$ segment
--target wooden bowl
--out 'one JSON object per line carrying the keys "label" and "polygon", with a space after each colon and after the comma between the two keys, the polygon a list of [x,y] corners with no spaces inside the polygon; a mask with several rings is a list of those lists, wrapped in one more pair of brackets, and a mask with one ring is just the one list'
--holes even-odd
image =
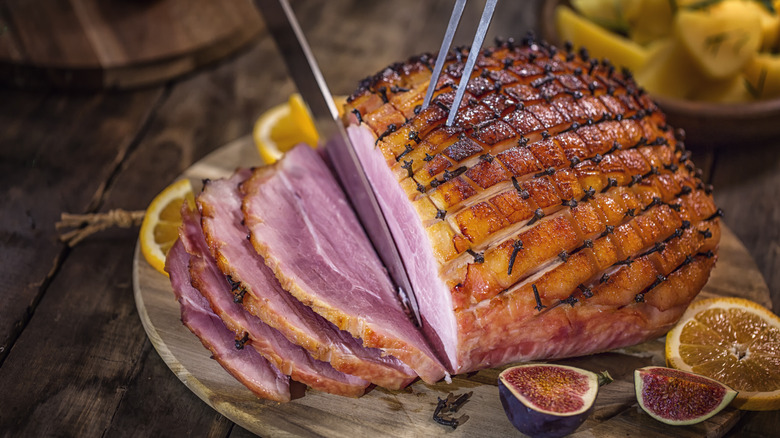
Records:
{"label": "wooden bowl", "polygon": [[[659,96],[652,96],[666,114],[669,124],[677,128],[683,128],[686,133],[686,146],[701,149],[748,147],[766,140],[780,136],[780,98],[762,101],[728,104],[682,100]],[[560,4],[569,5],[567,0],[545,0],[540,9],[539,26],[542,38],[555,44],[561,43],[558,37],[555,18],[555,8]]]}

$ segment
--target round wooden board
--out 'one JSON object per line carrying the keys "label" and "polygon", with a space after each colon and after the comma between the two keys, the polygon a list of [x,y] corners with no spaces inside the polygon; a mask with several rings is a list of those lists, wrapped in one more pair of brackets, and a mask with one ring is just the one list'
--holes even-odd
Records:
{"label": "round wooden board", "polygon": [[187,0],[167,0],[104,2],[97,0],[52,1],[43,9],[39,4],[18,0],[8,0],[6,6],[0,9],[0,83],[11,86],[28,87],[51,87],[92,90],[141,87],[163,82],[182,75],[229,55],[254,40],[263,29],[262,19],[251,1]]}
{"label": "round wooden board", "polygon": [[[500,402],[496,382],[501,368],[485,370],[466,376],[454,376],[451,385],[443,382],[431,386],[419,381],[402,391],[393,391],[377,388],[357,400],[311,390],[302,398],[283,404],[260,400],[222,369],[194,335],[181,323],[179,307],[172,292],[168,278],[154,270],[144,259],[137,246],[133,266],[134,291],[138,311],[148,336],[162,358],[181,381],[204,401],[226,417],[250,431],[263,436],[373,436],[435,436],[446,433],[451,436],[515,436],[520,435],[507,419]],[[663,365],[663,338],[639,345],[596,355],[557,361],[595,371],[608,370],[616,381],[600,389],[593,414],[573,436],[613,437],[638,436],[681,437],[721,437],[741,417],[741,411],[729,408],[710,419],[696,425],[681,427],[668,426],[649,417],[636,404],[633,385],[633,370],[646,365]],[[771,308],[769,291],[754,262],[744,247],[727,227],[723,227],[718,263],[700,297],[721,296],[743,296]],[[230,175],[235,168],[262,164],[255,150],[251,137],[247,136],[221,148],[187,170],[183,176],[191,179],[196,189],[204,178],[218,178]],[[432,416],[438,397],[445,398],[449,392],[459,394],[473,390],[473,396],[457,415],[469,415],[466,423],[454,430],[433,422]]]}

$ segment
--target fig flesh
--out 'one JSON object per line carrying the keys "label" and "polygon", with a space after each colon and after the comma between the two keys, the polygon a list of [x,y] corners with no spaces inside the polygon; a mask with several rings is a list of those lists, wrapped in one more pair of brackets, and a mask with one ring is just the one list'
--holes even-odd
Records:
{"label": "fig flesh", "polygon": [[637,400],[641,408],[655,419],[670,425],[688,425],[698,423],[715,415],[727,406],[737,396],[737,391],[713,379],[692,373],[664,367],[650,366],[635,370],[635,388]]}
{"label": "fig flesh", "polygon": [[607,372],[602,376],[592,372],[568,366],[548,364],[527,364],[508,368],[499,375],[498,383],[500,399],[508,418],[519,431],[534,438],[557,437],[568,435],[578,428],[590,414],[600,385],[611,380]]}

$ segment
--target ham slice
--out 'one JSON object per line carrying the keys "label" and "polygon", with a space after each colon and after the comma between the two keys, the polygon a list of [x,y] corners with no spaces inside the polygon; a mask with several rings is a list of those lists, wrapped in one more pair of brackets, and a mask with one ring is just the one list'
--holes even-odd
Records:
{"label": "ham slice", "polygon": [[557,358],[594,353],[641,342],[667,332],[705,284],[716,258],[719,235],[719,211],[677,134],[665,121],[665,116],[629,76],[605,62],[589,59],[586,52],[563,51],[528,37],[520,44],[510,42],[481,51],[453,126],[445,126],[467,54],[449,56],[430,106],[420,109],[430,79],[431,57],[421,56],[391,66],[362,82],[345,107],[347,128],[405,261],[423,318],[423,330],[452,373],[461,373],[517,361]]}
{"label": "ham slice", "polygon": [[240,188],[245,194],[243,205],[244,216],[255,249],[262,255],[285,289],[328,320],[362,340],[365,346],[377,348],[403,361],[428,383],[433,383],[444,377],[446,371],[421,333],[411,322],[404,312],[385,270],[361,227],[346,198],[326,165],[315,151],[303,144],[287,152],[283,159],[272,166],[258,169]]}
{"label": "ham slice", "polygon": [[[268,325],[279,331],[292,343],[302,346],[316,359],[330,363],[336,370],[356,376],[381,386],[393,389],[399,389],[406,386],[417,377],[413,370],[397,359],[375,348],[365,348],[358,340],[325,319],[285,290],[247,239],[248,233],[241,210],[242,199],[237,187],[247,176],[247,172],[239,172],[229,179],[207,182],[202,193],[196,199],[202,217],[201,224],[210,250],[223,274],[227,275],[240,293],[246,308]],[[292,247],[291,250],[305,252],[305,248]],[[281,206],[268,203],[267,208],[272,209]]]}
{"label": "ham slice", "polygon": [[234,334],[238,346],[251,346],[283,373],[291,376],[294,380],[305,384],[314,389],[343,396],[357,397],[363,394],[370,383],[365,380],[334,370],[329,363],[313,359],[306,350],[290,342],[280,333],[249,313],[241,304],[235,302],[230,284],[217,266],[209,251],[202,232],[199,214],[185,207],[182,212],[183,223],[180,229],[180,238],[191,257],[189,270],[193,285],[208,301],[211,308]]}
{"label": "ham slice", "polygon": [[177,241],[169,251],[166,261],[166,270],[169,274],[174,293],[181,307],[182,322],[199,338],[204,346],[211,351],[213,357],[222,367],[259,397],[273,401],[286,402],[290,400],[290,392],[289,377],[282,373],[253,349],[235,349],[234,333],[226,327],[217,315],[210,309],[208,301],[191,285],[188,266],[190,258],[181,241]]}

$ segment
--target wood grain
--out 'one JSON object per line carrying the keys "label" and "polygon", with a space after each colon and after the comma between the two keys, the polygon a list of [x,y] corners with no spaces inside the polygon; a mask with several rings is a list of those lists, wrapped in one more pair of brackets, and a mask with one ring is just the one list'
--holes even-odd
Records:
{"label": "wood grain", "polygon": [[51,86],[86,89],[127,88],[158,83],[182,75],[230,54],[255,39],[261,31],[263,25],[251,1],[183,0],[132,1],[111,2],[109,6],[98,0],[51,0],[42,8],[37,3],[20,0],[8,0],[0,10],[0,19],[6,26],[0,35],[0,83],[18,86]]}
{"label": "wood grain", "polygon": [[[302,398],[286,404],[279,404],[258,399],[213,361],[197,339],[181,324],[179,310],[166,277],[153,270],[136,250],[133,272],[134,290],[139,314],[150,339],[162,358],[182,382],[209,405],[246,429],[263,436],[365,436],[434,435],[446,432],[452,436],[505,436],[517,433],[505,416],[497,394],[496,381],[501,368],[485,370],[466,376],[455,376],[451,385],[443,382],[431,386],[419,381],[402,391],[393,391],[377,388],[360,399],[348,399],[311,390]],[[578,436],[615,437],[649,432],[655,436],[698,436],[721,437],[738,421],[742,411],[728,409],[701,424],[684,427],[673,427],[657,422],[637,409],[633,389],[633,370],[642,366],[663,364],[663,339],[602,354],[559,361],[594,371],[608,370],[617,381],[601,389],[594,413],[578,431]],[[729,295],[744,296],[766,305],[771,305],[767,288],[745,249],[728,229],[724,227],[720,260],[701,296]],[[229,175],[235,167],[261,164],[250,137],[245,137],[225,146],[188,169],[183,175],[197,184],[203,178],[215,178]],[[468,422],[454,431],[433,422],[431,416],[438,397],[444,398],[450,392],[461,393],[473,390],[474,394],[462,412],[470,416]],[[741,279],[750,278],[749,282],[725,282],[733,273],[732,269],[739,269]]]}
{"label": "wood grain", "polygon": [[134,135],[148,120],[151,108],[161,95],[161,90],[155,89],[124,96],[65,96],[42,93],[27,94],[4,89],[0,114],[0,123],[3,133],[0,143],[0,202],[2,209],[0,216],[0,316],[0,364],[5,359],[16,338],[27,324],[48,283],[60,267],[65,251],[64,246],[58,242],[54,224],[62,211],[81,213],[97,207],[93,195],[101,190],[103,182],[109,179],[131,146]]}

